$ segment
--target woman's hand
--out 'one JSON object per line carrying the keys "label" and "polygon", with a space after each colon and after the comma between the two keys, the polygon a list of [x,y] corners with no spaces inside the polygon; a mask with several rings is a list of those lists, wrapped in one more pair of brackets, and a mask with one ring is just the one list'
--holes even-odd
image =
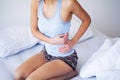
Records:
{"label": "woman's hand", "polygon": [[68,52],[73,48],[74,44],[75,43],[71,40],[67,40],[62,47],[59,48],[59,52],[64,53]]}
{"label": "woman's hand", "polygon": [[68,33],[64,34],[61,34],[55,37],[50,40],[50,43],[56,45],[60,44],[64,44],[68,39]]}

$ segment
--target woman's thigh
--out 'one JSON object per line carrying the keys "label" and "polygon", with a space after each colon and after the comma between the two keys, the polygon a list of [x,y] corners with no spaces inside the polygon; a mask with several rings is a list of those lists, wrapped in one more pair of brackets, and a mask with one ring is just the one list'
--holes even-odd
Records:
{"label": "woman's thigh", "polygon": [[26,80],[48,80],[52,78],[61,76],[66,74],[73,70],[70,66],[63,61],[58,59],[56,60],[54,60],[47,63],[43,65],[36,70],[28,76]]}
{"label": "woman's thigh", "polygon": [[20,77],[24,78],[24,79],[31,73],[42,65],[46,63],[46,61],[44,57],[43,51],[41,51],[41,52],[33,56],[27,60],[23,63],[16,69],[15,74],[14,76],[19,78]]}

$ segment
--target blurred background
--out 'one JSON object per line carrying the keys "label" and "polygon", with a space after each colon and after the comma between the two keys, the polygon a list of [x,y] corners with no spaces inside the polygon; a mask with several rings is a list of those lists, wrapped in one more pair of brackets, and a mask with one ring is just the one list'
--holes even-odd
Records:
{"label": "blurred background", "polygon": [[[78,0],[85,10],[90,14],[92,21],[91,26],[94,27],[100,31],[104,33],[109,36],[114,37],[120,37],[120,0]],[[15,26],[20,25],[30,25],[30,10],[31,0],[0,0],[0,29],[4,28],[5,27]]]}

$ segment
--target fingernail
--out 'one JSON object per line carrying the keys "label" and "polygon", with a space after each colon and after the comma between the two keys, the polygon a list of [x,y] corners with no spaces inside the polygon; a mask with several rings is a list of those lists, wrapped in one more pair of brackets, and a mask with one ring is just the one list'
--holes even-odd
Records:
{"label": "fingernail", "polygon": [[60,36],[60,38],[63,38],[65,36]]}

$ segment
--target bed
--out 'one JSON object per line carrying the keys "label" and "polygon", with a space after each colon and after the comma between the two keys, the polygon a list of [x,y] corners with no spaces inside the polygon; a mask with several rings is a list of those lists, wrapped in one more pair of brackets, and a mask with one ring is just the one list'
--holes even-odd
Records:
{"label": "bed", "polygon": [[[31,56],[41,51],[43,46],[40,44],[39,43],[35,44],[35,45],[31,47],[18,52],[19,53],[15,54],[5,57],[0,57],[0,79],[3,80],[13,80],[13,75],[14,71],[20,64]],[[93,33],[94,31],[94,36],[89,38],[90,39],[83,40],[80,42],[76,44],[74,48],[75,48],[78,54],[79,58],[77,68],[77,69],[79,72],[81,68],[84,64],[90,57],[103,43],[106,38],[108,38],[108,36],[107,36],[101,32],[92,27]],[[79,74],[78,76],[77,76],[74,78],[70,80],[96,80],[96,78],[95,77],[87,78],[84,79],[80,78]]]}

